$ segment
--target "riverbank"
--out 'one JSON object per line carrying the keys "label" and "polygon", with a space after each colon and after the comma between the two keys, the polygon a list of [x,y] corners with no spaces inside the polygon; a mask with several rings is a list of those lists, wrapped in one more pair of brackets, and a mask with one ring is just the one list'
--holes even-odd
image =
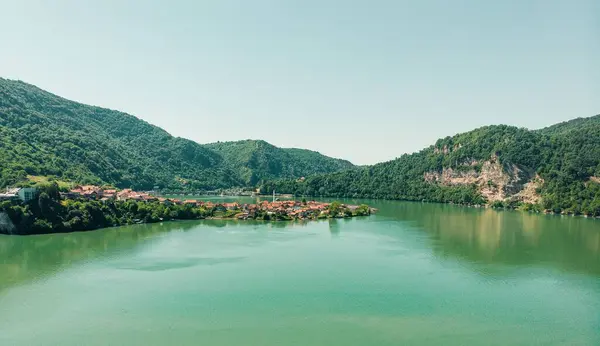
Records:
{"label": "riverbank", "polygon": [[279,201],[271,202],[265,201],[255,204],[233,202],[229,203],[217,203],[198,200],[174,201],[166,199],[144,200],[88,199],[84,198],[72,199],[60,197],[53,199],[44,194],[37,199],[24,204],[14,200],[0,203],[0,234],[23,235],[76,232],[127,225],[185,220],[220,219],[279,221],[312,220],[334,218],[346,218],[370,215],[375,210],[366,205],[348,205],[338,202],[327,203],[312,201]]}
{"label": "riverbank", "polygon": [[[353,197],[327,196],[318,196],[318,198],[327,198],[331,199],[335,198],[350,199],[365,199],[387,201],[414,202],[421,203],[451,205],[473,208],[477,208],[498,210],[517,211],[526,212],[536,214],[540,214],[560,216],[567,216],[580,217],[594,219],[600,219],[600,205],[594,208],[593,212],[587,213],[577,212],[576,210],[548,209],[544,209],[543,204],[536,204],[513,201],[496,201],[488,203],[461,203],[450,201],[422,200],[420,199],[409,199],[375,198]],[[317,196],[310,196],[311,199]],[[298,197],[292,196],[293,199]]]}

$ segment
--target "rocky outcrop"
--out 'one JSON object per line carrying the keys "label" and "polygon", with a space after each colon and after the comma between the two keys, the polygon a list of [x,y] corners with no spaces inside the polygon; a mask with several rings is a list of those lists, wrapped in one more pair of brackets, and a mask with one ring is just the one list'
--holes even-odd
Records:
{"label": "rocky outcrop", "polygon": [[439,148],[435,147],[433,151],[435,155],[436,154],[442,154],[440,153],[447,154],[448,154],[461,148],[462,148],[462,146],[459,142],[459,144],[455,144],[452,148],[450,148],[446,145],[445,145],[441,148]]}
{"label": "rocky outcrop", "polygon": [[537,189],[543,184],[543,180],[536,175],[529,169],[512,164],[501,165],[497,156],[492,156],[489,160],[482,162],[472,160],[456,168],[445,168],[440,172],[425,172],[424,177],[425,181],[445,185],[477,185],[482,196],[486,198],[488,202],[501,201],[509,199],[516,199],[523,202],[530,203],[538,203],[540,199]]}
{"label": "rocky outcrop", "polygon": [[525,203],[533,204],[537,204],[541,203],[541,197],[538,191],[542,186],[544,184],[544,180],[537,174],[533,179],[526,183],[523,187],[523,189],[513,196],[512,195],[512,199]]}
{"label": "rocky outcrop", "polygon": [[590,181],[600,184],[600,177],[592,176],[591,178],[590,176]]}

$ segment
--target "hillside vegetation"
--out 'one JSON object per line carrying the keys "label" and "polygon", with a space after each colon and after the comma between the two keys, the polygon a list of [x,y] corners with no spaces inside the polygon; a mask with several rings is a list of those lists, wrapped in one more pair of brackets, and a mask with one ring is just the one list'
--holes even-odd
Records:
{"label": "hillside vegetation", "polygon": [[263,141],[250,140],[202,145],[186,139],[174,137],[165,131],[128,114],[103,108],[85,105],[62,98],[25,83],[0,78],[0,187],[34,181],[58,181],[65,186],[71,183],[107,184],[122,188],[149,189],[157,185],[163,188],[187,190],[203,190],[260,185],[263,191],[315,196],[380,198],[490,205],[498,207],[519,207],[557,212],[600,216],[600,115],[572,120],[538,130],[531,130],[502,125],[485,127],[442,139],[422,151],[372,166],[356,167],[347,161],[330,158],[309,150],[278,148]]}
{"label": "hillside vegetation", "polygon": [[[205,146],[186,139],[174,137],[162,129],[128,114],[103,108],[85,105],[62,98],[25,83],[0,78],[0,187],[22,183],[30,176],[50,176],[77,183],[108,184],[124,188],[149,189],[156,185],[172,189],[208,190],[248,185],[264,178],[297,177],[318,173],[331,172],[352,167],[349,163],[311,152],[307,155],[295,155],[296,150],[279,149],[264,142],[260,145],[255,145],[251,142],[227,143]],[[244,155],[231,154],[239,150]],[[303,156],[301,161],[295,157]]]}
{"label": "hillside vegetation", "polygon": [[600,216],[600,114],[591,118],[579,119],[535,131],[503,125],[483,127],[469,132],[438,140],[435,144],[417,153],[404,155],[396,160],[344,172],[314,176],[302,181],[292,179],[271,181],[261,186],[264,192],[275,190],[282,193],[292,193],[300,195],[377,198],[459,203],[466,204],[488,204],[498,207],[519,207],[549,210],[558,213],[582,214]]}
{"label": "hillside vegetation", "polygon": [[303,149],[289,149],[279,148],[261,140],[246,140],[234,142],[221,142],[205,145],[209,149],[213,150],[222,156],[227,167],[238,174],[247,186],[253,186],[263,180],[271,179],[279,177],[292,178],[303,177],[316,174],[340,171],[354,168],[353,164],[344,160],[329,158],[317,152]]}

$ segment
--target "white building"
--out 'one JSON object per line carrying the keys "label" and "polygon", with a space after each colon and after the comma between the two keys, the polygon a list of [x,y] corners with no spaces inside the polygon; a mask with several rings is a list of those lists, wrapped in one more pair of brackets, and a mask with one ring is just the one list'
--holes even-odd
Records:
{"label": "white building", "polygon": [[7,188],[5,192],[0,193],[0,200],[10,200],[19,199],[24,202],[28,202],[31,200],[36,198],[38,194],[37,188]]}
{"label": "white building", "polygon": [[0,200],[10,200],[17,199],[19,198],[18,194],[19,190],[19,188],[7,188],[5,191],[0,193]]}

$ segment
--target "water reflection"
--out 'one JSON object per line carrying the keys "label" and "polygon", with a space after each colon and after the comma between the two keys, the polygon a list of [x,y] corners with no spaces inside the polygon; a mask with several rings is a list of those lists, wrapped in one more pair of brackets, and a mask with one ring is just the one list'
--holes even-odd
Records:
{"label": "water reflection", "polygon": [[[600,275],[600,221],[571,217],[558,217],[515,212],[503,212],[487,209],[464,208],[446,205],[385,201],[366,201],[348,200],[347,203],[367,203],[379,209],[379,214],[366,218],[297,222],[276,222],[221,220],[209,220],[132,226],[81,233],[22,237],[0,236],[0,292],[9,287],[57,273],[74,264],[100,257],[128,253],[148,242],[169,232],[185,232],[201,226],[249,230],[278,231],[288,227],[292,231],[311,225],[327,226],[331,236],[336,238],[344,235],[343,229],[356,230],[385,235],[393,243],[394,239],[403,243],[415,241],[415,246],[430,248],[437,256],[457,259],[471,263],[496,264],[516,267],[541,265],[567,271]],[[244,246],[259,246],[270,240],[263,236],[244,237]],[[303,232],[287,232],[284,241],[294,241],[295,237],[301,237]],[[195,265],[199,263],[164,263],[165,267]]]}
{"label": "water reflection", "polygon": [[[287,227],[294,228],[305,227],[308,222],[281,222],[222,220],[202,220],[200,221],[187,221],[128,226],[86,232],[62,234],[31,236],[16,236],[0,235],[0,292],[10,287],[51,276],[73,265],[102,257],[116,256],[122,253],[129,254],[153,240],[171,232],[187,232],[191,230],[199,231],[204,227],[221,229],[225,228],[234,231],[238,228],[248,231],[256,230],[277,231]],[[156,264],[148,264],[146,270],[161,270],[165,268],[181,268],[204,264],[227,263],[240,260],[241,256],[231,258],[221,258],[217,260],[202,258],[188,259],[172,259],[168,262]],[[235,237],[246,246],[260,246],[270,240],[266,237],[250,233],[249,237]],[[289,236],[281,238],[276,241],[294,241],[294,237]]]}
{"label": "water reflection", "polygon": [[186,231],[198,226],[196,222],[179,222],[172,223],[141,225],[78,233],[32,236],[0,236],[0,291],[15,285],[54,274],[73,264],[123,251],[128,251],[143,244],[149,240],[171,231]]}
{"label": "water reflection", "polygon": [[380,209],[379,219],[409,221],[415,230],[428,234],[432,242],[433,251],[440,256],[458,257],[473,262],[510,265],[526,265],[537,264],[554,267],[563,270],[582,272],[600,275],[600,221],[585,218],[542,215],[509,211],[498,211],[490,209],[465,208],[447,205],[412,203],[376,202]]}
{"label": "water reflection", "polygon": [[328,225],[330,233],[332,237],[339,237],[340,233],[340,223],[338,219],[330,219],[326,222],[328,222]]}

